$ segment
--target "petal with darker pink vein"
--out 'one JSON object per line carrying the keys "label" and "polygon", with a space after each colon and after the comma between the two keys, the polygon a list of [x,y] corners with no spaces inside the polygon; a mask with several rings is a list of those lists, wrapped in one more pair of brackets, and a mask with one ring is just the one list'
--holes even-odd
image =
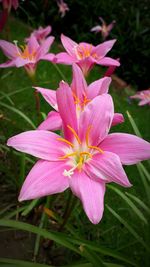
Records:
{"label": "petal with darker pink vein", "polygon": [[79,45],[78,44],[68,37],[63,34],[61,34],[61,41],[64,47],[68,53],[69,55],[74,56],[75,53],[74,50],[75,47]]}
{"label": "petal with darker pink vein", "polygon": [[116,41],[115,39],[113,40],[107,41],[102,43],[102,44],[97,45],[94,49],[93,47],[92,53],[97,55],[99,57],[103,57],[111,50],[113,46]]}
{"label": "petal with darker pink vein", "polygon": [[120,113],[115,113],[113,118],[111,126],[114,126],[120,124],[124,122],[124,116]]}
{"label": "petal with darker pink vein", "polygon": [[41,160],[39,160],[34,166],[31,170],[26,178],[21,190],[19,197],[19,201],[28,200],[38,198],[45,196],[62,192],[65,190],[69,187],[68,179],[63,174],[63,172],[66,167],[65,163],[63,162],[52,162]]}
{"label": "petal with darker pink vein", "polygon": [[73,78],[71,86],[71,88],[73,92],[82,103],[84,96],[86,96],[87,88],[87,84],[83,74],[80,68],[81,67],[79,67],[75,64],[74,63],[72,68],[73,72]]}
{"label": "petal with darker pink vein", "polygon": [[126,187],[130,187],[131,185],[122,166],[119,156],[113,153],[105,151],[103,154],[98,154],[94,155],[92,159],[88,162],[85,165],[84,169],[87,174],[92,178],[97,180],[100,179],[100,183],[102,181],[109,183],[107,182],[114,182],[121,185],[122,186]]}
{"label": "petal with darker pink vein", "polygon": [[11,59],[16,58],[18,54],[18,51],[16,45],[13,44],[4,40],[0,40],[0,47],[3,51],[6,56]]}
{"label": "petal with darker pink vein", "polygon": [[16,66],[15,61],[16,60],[11,59],[13,60],[10,60],[4,63],[0,64],[0,68],[3,68],[12,67]]}
{"label": "petal with darker pink vein", "polygon": [[19,151],[21,151],[42,159],[54,161],[58,161],[60,156],[62,156],[63,153],[64,155],[64,150],[66,147],[65,143],[60,142],[58,139],[60,136],[52,132],[41,130],[34,130],[32,131],[27,131],[12,137],[8,139],[7,145],[12,147]]}
{"label": "petal with darker pink vein", "polygon": [[34,88],[39,92],[40,92],[46,101],[56,110],[58,110],[57,102],[56,97],[56,91],[49,89],[38,87],[32,87]]}
{"label": "petal with darker pink vein", "polygon": [[107,77],[102,78],[100,79],[95,81],[88,86],[87,93],[87,97],[90,99],[92,99],[99,95],[106,93],[108,93],[109,87],[111,82],[111,78]]}
{"label": "petal with darker pink vein", "polygon": [[69,55],[65,52],[60,52],[62,53],[58,53],[55,57],[56,61],[56,63],[63,64],[71,65],[76,59],[74,57],[74,59]]}
{"label": "petal with darker pink vein", "polygon": [[53,131],[60,130],[62,127],[62,120],[58,112],[52,111],[50,113],[49,111],[47,118],[38,126],[38,130],[48,130]]}
{"label": "petal with darker pink vein", "polygon": [[49,36],[51,37],[46,38],[42,43],[39,48],[37,54],[37,58],[39,59],[45,55],[46,54],[47,54],[55,38],[53,36]]}
{"label": "petal with darker pink vein", "polygon": [[120,62],[119,64],[118,60],[113,59],[109,57],[105,57],[101,59],[96,60],[98,61],[96,62],[101,65],[108,66],[112,66],[110,65],[115,66],[120,66]]}
{"label": "petal with darker pink vein", "polygon": [[62,81],[61,83],[60,81],[60,86],[56,93],[58,108],[60,115],[62,119],[63,125],[64,134],[65,138],[71,141],[72,141],[73,137],[72,132],[69,130],[68,125],[72,128],[77,132],[78,130],[77,125],[76,108],[73,97],[71,89],[68,84]]}
{"label": "petal with darker pink vein", "polygon": [[81,200],[84,210],[90,221],[94,224],[95,224],[99,223],[103,215],[104,205],[105,184],[103,181],[100,183],[93,180],[82,171],[81,172],[77,171],[76,171],[69,181],[70,186],[73,193]]}
{"label": "petal with darker pink vein", "polygon": [[119,156],[122,163],[122,164],[129,165],[135,164],[143,160],[145,160],[150,159],[150,143],[141,138],[138,137],[134,135],[122,133],[114,133],[107,136],[100,145],[101,149],[105,151],[109,151],[114,153],[118,155]]}
{"label": "petal with darker pink vein", "polygon": [[86,137],[88,129],[90,128],[89,135],[88,134],[89,144],[92,145],[97,146],[107,135],[111,126],[112,121],[114,114],[114,108],[112,99],[110,95],[108,94],[104,94],[94,98],[91,102],[87,104],[84,110],[81,114],[80,117],[80,121],[79,123],[80,127],[79,132],[80,130],[80,136],[81,140],[83,140],[87,139]]}

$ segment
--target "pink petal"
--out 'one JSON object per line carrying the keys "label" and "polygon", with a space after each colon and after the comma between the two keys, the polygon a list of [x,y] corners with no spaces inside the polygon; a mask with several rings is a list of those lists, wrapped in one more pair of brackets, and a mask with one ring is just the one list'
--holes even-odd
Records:
{"label": "pink petal", "polygon": [[17,57],[18,53],[18,51],[15,45],[11,43],[4,40],[0,40],[0,47],[5,55],[9,58],[12,59]]}
{"label": "pink petal", "polygon": [[69,181],[72,192],[81,200],[84,210],[90,221],[94,224],[95,224],[99,223],[103,215],[104,205],[105,184],[103,181],[100,183],[95,181],[91,179],[82,171],[81,172],[77,171],[72,177]]}
{"label": "pink petal", "polygon": [[60,136],[54,133],[42,130],[34,130],[32,131],[28,131],[17,135],[10,138],[9,139],[7,143],[8,146],[11,146],[17,150],[20,151],[30,154],[34,156],[42,159],[54,161],[58,161],[60,157],[64,154],[64,150],[66,147],[65,143],[63,143],[57,140]]}
{"label": "pink petal", "polygon": [[102,43],[102,44],[97,45],[93,50],[93,54],[95,54],[99,56],[99,57],[103,57],[111,50],[113,46],[116,41],[115,39],[113,40],[107,41]]}
{"label": "pink petal", "polygon": [[84,169],[91,178],[98,179],[102,180],[105,182],[114,182],[121,185],[122,186],[126,187],[130,187],[131,185],[122,166],[119,156],[113,153],[105,151],[104,154],[98,154],[94,155],[92,159],[87,163],[85,165]]}
{"label": "pink petal", "polygon": [[28,40],[28,45],[27,43],[30,54],[31,52],[32,54],[34,50],[35,51],[40,47],[38,42],[36,38],[34,37],[36,36],[31,35],[31,36]]}
{"label": "pink petal", "polygon": [[41,93],[44,98],[50,105],[51,106],[56,110],[58,110],[57,102],[56,97],[56,91],[49,89],[47,89],[39,87],[32,87],[34,88],[39,92]]}
{"label": "pink petal", "polygon": [[71,86],[71,88],[73,92],[82,103],[84,97],[86,94],[87,88],[87,84],[83,74],[80,68],[81,67],[79,67],[75,64],[74,63],[72,68],[73,70],[73,78]]}
{"label": "pink petal", "polygon": [[144,99],[140,101],[138,105],[141,106],[148,104],[150,101],[150,99]]}
{"label": "pink petal", "polygon": [[122,114],[120,113],[115,113],[113,119],[111,126],[114,126],[120,124],[124,122],[124,118]]}
{"label": "pink petal", "polygon": [[0,68],[4,68],[17,66],[15,64],[15,60],[10,60],[4,63],[0,64]]}
{"label": "pink petal", "polygon": [[53,36],[49,36],[51,37],[46,38],[42,43],[39,48],[37,54],[37,58],[39,59],[45,55],[46,54],[47,54],[55,38]]}
{"label": "pink petal", "polygon": [[81,113],[79,125],[80,125],[80,136],[82,140],[86,140],[86,134],[89,128],[90,127],[92,128],[91,129],[89,133],[89,144],[92,145],[97,146],[107,135],[109,131],[112,121],[114,115],[114,111],[113,102],[111,96],[108,94],[103,94],[103,95],[95,97],[91,102],[87,104],[83,112]]}
{"label": "pink petal", "polygon": [[89,30],[92,32],[96,32],[96,33],[101,31],[102,29],[103,28],[99,25],[93,27]]}
{"label": "pink petal", "polygon": [[55,58],[56,58],[56,63],[63,64],[71,65],[71,64],[77,60],[73,59],[73,57],[72,57],[65,52],[60,52],[62,53],[58,53]]}
{"label": "pink petal", "polygon": [[41,160],[39,160],[34,166],[29,173],[21,189],[21,191],[19,197],[19,201],[29,200],[32,199],[39,198],[45,196],[62,192],[67,189],[69,185],[68,183],[68,179],[63,174],[63,172],[66,167],[64,162],[52,162]]}
{"label": "pink petal", "polygon": [[119,156],[122,163],[122,164],[129,165],[138,163],[139,161],[146,160],[150,158],[150,143],[149,143],[141,138],[138,137],[134,135],[121,133],[115,133],[107,136],[104,141],[100,144],[101,149],[105,151],[109,151],[114,153],[118,155]]}
{"label": "pink petal", "polygon": [[62,127],[62,120],[58,112],[52,111],[50,112],[49,113],[46,119],[38,126],[38,130],[48,130],[53,131],[60,130]]}
{"label": "pink petal", "polygon": [[53,53],[49,53],[45,55],[40,57],[41,60],[46,60],[47,61],[54,62],[55,64],[56,59],[54,54]]}
{"label": "pink petal", "polygon": [[58,109],[63,122],[65,139],[66,138],[69,139],[71,142],[73,138],[72,132],[68,129],[68,125],[74,129],[77,133],[77,122],[76,111],[76,107],[74,103],[74,99],[73,98],[71,89],[68,84],[62,81],[61,83],[60,81],[60,86],[56,93],[58,106]]}
{"label": "pink petal", "polygon": [[97,60],[97,63],[101,65],[108,66],[120,66],[120,65],[119,61],[108,57],[104,57],[104,58]]}
{"label": "pink petal", "polygon": [[68,37],[62,34],[61,35],[61,41],[64,47],[68,53],[69,55],[74,56],[75,53],[74,50],[75,47],[79,45],[78,44]]}
{"label": "pink petal", "polygon": [[89,56],[91,57],[87,57],[81,60],[78,60],[77,63],[80,68],[81,68],[84,75],[85,76],[87,76],[88,75],[90,71],[93,67],[96,61],[93,57]]}
{"label": "pink petal", "polygon": [[111,82],[111,78],[106,77],[95,81],[88,86],[87,93],[87,97],[90,99],[92,99],[99,95],[106,93],[108,93],[109,87]]}

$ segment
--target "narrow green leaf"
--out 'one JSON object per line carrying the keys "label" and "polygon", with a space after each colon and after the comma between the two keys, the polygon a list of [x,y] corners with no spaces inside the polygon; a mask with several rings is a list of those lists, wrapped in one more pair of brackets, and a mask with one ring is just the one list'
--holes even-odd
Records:
{"label": "narrow green leaf", "polygon": [[140,199],[134,195],[131,194],[127,192],[125,193],[131,198],[138,204],[140,204],[138,205],[142,208],[150,215],[150,208]]}
{"label": "narrow green leaf", "polygon": [[35,124],[31,121],[29,117],[26,116],[23,112],[19,110],[14,107],[7,105],[7,104],[0,101],[0,105],[12,111],[17,114],[21,117],[34,129],[36,129],[36,128]]}
{"label": "narrow green leaf", "polygon": [[137,136],[142,137],[142,136],[133,118],[129,112],[130,111],[126,111],[128,118],[134,131]]}
{"label": "narrow green leaf", "polygon": [[150,174],[147,170],[145,166],[140,162],[141,163],[138,163],[139,166],[145,175],[148,181],[150,182]]}
{"label": "narrow green leaf", "polygon": [[5,94],[2,90],[0,93],[5,97],[12,106],[14,106],[14,102],[12,100],[9,95]]}
{"label": "narrow green leaf", "polygon": [[[5,267],[6,265],[4,264],[9,264],[6,266],[15,267],[54,267],[56,266],[42,264],[29,262],[27,261],[18,260],[14,259],[2,258],[0,258],[0,266],[1,266]],[[2,264],[4,265],[1,265]]]}
{"label": "narrow green leaf", "polygon": [[[24,91],[25,90],[27,90],[31,87],[28,86],[23,88],[22,88],[15,91],[13,91],[7,94],[7,97],[9,97],[18,93],[20,93]],[[6,98],[6,94],[4,97],[4,95],[0,97],[1,100],[5,98]]]}
{"label": "narrow green leaf", "polygon": [[139,164],[136,165],[140,175],[142,181],[144,186],[145,192],[145,193],[147,196],[147,198],[150,204],[150,188],[146,178],[142,170],[141,171],[141,166],[140,168]]}
{"label": "narrow green leaf", "polygon": [[23,216],[27,216],[34,208],[38,203],[39,201],[39,199],[35,199],[33,200],[28,204],[26,208],[22,213],[21,215]]}
{"label": "narrow green leaf", "polygon": [[125,220],[110,207],[111,206],[106,205],[107,209],[111,212],[112,215],[113,213],[114,217],[116,217],[120,223],[122,223],[127,229],[134,237],[134,239],[135,237],[137,241],[143,245],[148,252],[150,252],[150,247],[148,246],[147,245],[144,241],[142,237],[140,236],[139,235],[132,227],[133,226],[129,225],[127,221]]}
{"label": "narrow green leaf", "polygon": [[125,201],[127,205],[129,205],[131,209],[132,209],[135,214],[136,215],[137,215],[140,220],[146,224],[148,224],[148,222],[144,215],[143,214],[130,199],[120,190],[114,186],[112,185],[110,185],[106,186],[115,192]]}

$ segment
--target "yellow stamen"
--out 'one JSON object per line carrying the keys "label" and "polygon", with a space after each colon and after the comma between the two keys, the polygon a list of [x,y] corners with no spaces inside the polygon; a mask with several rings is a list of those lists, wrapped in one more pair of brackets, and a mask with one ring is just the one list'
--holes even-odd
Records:
{"label": "yellow stamen", "polygon": [[59,141],[67,143],[69,146],[74,147],[74,145],[70,142],[67,140],[63,138],[57,138],[58,141],[59,139]]}
{"label": "yellow stamen", "polygon": [[94,149],[98,151],[103,154],[105,152],[99,148],[100,147],[92,146],[88,146],[88,148]]}
{"label": "yellow stamen", "polygon": [[91,130],[92,126],[90,126],[92,125],[88,126],[88,128],[86,132],[86,143],[88,147],[89,134]]}
{"label": "yellow stamen", "polygon": [[80,152],[81,157],[82,155],[86,155],[90,157],[91,159],[92,157],[91,153],[87,152]]}
{"label": "yellow stamen", "polygon": [[79,144],[81,144],[81,141],[79,137],[76,132],[71,126],[67,125],[68,129],[73,133]]}
{"label": "yellow stamen", "polygon": [[69,157],[74,156],[78,153],[76,152],[72,152],[74,153],[69,153],[63,156],[59,157],[59,159],[65,159]]}

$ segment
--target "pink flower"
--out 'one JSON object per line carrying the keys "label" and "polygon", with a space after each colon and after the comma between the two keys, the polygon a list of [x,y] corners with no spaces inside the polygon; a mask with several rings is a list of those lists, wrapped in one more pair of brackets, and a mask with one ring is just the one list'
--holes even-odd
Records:
{"label": "pink flower", "polygon": [[69,10],[69,8],[67,4],[62,0],[57,0],[57,4],[59,8],[59,13],[61,14],[61,18],[63,18],[65,15],[67,10],[68,12]]}
{"label": "pink flower", "polygon": [[129,97],[135,99],[140,99],[141,100],[138,105],[141,106],[146,105],[146,104],[150,105],[150,89],[146,89],[148,90],[144,90],[139,92],[133,96]]}
{"label": "pink flower", "polygon": [[96,46],[94,46],[88,43],[84,43],[84,42],[78,44],[69,38],[62,34],[61,36],[61,40],[63,45],[67,52],[63,52],[56,55],[56,63],[58,63],[70,65],[73,63],[75,63],[79,65],[85,75],[87,75],[94,65],[95,64],[103,65],[106,66],[120,66],[120,64],[118,61],[108,57],[104,56],[109,52],[116,41],[117,40],[113,40],[105,42]]}
{"label": "pink flower", "polygon": [[12,6],[15,10],[17,9],[19,5],[19,1],[17,0],[0,0],[1,3],[2,1],[3,9],[4,9],[8,11],[9,13],[10,11]]}
{"label": "pink flower", "polygon": [[[77,118],[79,119],[80,115],[83,111],[87,104],[93,100],[96,96],[103,94],[108,93],[110,82],[111,84],[111,78],[106,77],[95,81],[88,86],[81,70],[76,64],[73,64],[73,79],[70,88],[68,84],[62,81],[60,84],[60,88],[65,86],[65,87],[70,89],[71,88],[72,95],[74,100],[74,102],[76,109]],[[52,131],[61,129],[62,125],[62,122],[60,114],[58,112],[58,105],[56,95],[56,91],[48,89],[46,89],[38,87],[34,87],[37,91],[41,93],[44,98],[56,111],[53,111],[48,114],[48,116],[45,121],[41,123],[38,129],[43,130],[50,130]],[[112,123],[112,126],[116,125],[116,124],[124,122],[123,114],[115,113],[114,116]]]}
{"label": "pink flower", "polygon": [[0,68],[14,67],[24,67],[29,75],[33,76],[36,70],[37,63],[41,60],[45,60],[52,61],[54,60],[54,54],[48,52],[51,45],[54,40],[54,37],[48,37],[40,46],[39,44],[34,36],[31,36],[28,41],[27,45],[18,47],[17,44],[13,44],[3,40],[0,40],[0,48],[3,50],[4,54],[10,59],[6,63],[0,64]]}
{"label": "pink flower", "polygon": [[13,147],[18,150],[40,158],[28,175],[22,187],[19,198],[20,201],[37,198],[44,196],[62,192],[70,187],[72,191],[81,201],[85,212],[92,223],[97,224],[102,218],[104,206],[104,198],[106,183],[114,182],[125,187],[131,186],[121,164],[129,165],[150,158],[150,144],[142,139],[133,135],[120,133],[108,134],[114,115],[114,110],[112,98],[109,94],[105,94],[98,96],[92,101],[88,103],[82,113],[78,122],[74,103],[74,99],[72,95],[71,89],[64,85],[57,92],[57,99],[58,107],[63,123],[63,127],[64,137],[58,135],[52,132],[42,130],[28,131],[17,135],[9,139],[7,145]]}
{"label": "pink flower", "polygon": [[31,33],[30,37],[25,39],[26,42],[28,42],[32,35],[33,36],[34,36],[40,44],[42,43],[51,32],[52,30],[51,26],[48,26],[44,28],[40,26],[39,29],[35,30]]}
{"label": "pink flower", "polygon": [[100,21],[101,19],[102,25],[103,26],[98,25],[92,28],[91,27],[91,32],[95,32],[96,33],[101,32],[103,39],[104,40],[107,38],[110,33],[110,32],[114,26],[116,22],[114,19],[108,26],[106,23],[101,16],[100,18],[99,16]]}

